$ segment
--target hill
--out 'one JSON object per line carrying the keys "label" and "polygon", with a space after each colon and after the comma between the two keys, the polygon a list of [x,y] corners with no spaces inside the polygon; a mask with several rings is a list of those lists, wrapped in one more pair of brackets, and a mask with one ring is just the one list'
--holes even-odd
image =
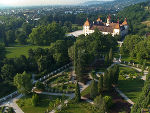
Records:
{"label": "hill", "polygon": [[82,4],[80,5],[87,5],[91,7],[94,7],[92,6],[96,7],[109,8],[118,10],[119,9],[123,9],[125,7],[139,3],[143,2],[147,2],[149,0],[110,0],[106,1],[102,0],[100,1],[96,0],[98,1],[91,1],[85,2]]}

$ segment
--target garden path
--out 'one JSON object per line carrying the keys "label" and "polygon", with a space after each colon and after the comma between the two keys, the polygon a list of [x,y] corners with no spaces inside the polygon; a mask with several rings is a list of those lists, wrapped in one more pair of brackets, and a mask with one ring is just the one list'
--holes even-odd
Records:
{"label": "garden path", "polygon": [[15,111],[15,113],[24,113],[16,103],[16,101],[20,99],[23,95],[20,94],[20,95],[12,99],[11,99],[8,101],[2,104],[0,107],[5,106],[13,107],[13,108]]}
{"label": "garden path", "polygon": [[[132,66],[124,65],[126,64],[119,64],[125,67],[128,67],[136,70],[140,72],[142,72],[142,69],[137,68]],[[144,70],[144,77],[143,75],[141,79],[145,81],[146,80],[146,76],[148,73],[148,71]]]}

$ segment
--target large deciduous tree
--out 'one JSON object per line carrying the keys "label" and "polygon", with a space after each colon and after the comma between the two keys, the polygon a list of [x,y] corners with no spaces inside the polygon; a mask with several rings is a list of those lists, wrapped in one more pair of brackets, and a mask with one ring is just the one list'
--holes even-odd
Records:
{"label": "large deciduous tree", "polygon": [[14,78],[14,84],[17,88],[20,93],[25,94],[29,94],[31,92],[32,88],[32,84],[31,75],[26,73],[26,72],[21,73],[23,74],[17,74]]}
{"label": "large deciduous tree", "polygon": [[38,26],[37,28],[33,28],[31,34],[29,36],[30,39],[29,40],[30,43],[37,45],[49,45],[57,40],[59,40],[64,39],[65,33],[59,24],[58,24],[54,22],[50,24],[47,25],[49,26]]}

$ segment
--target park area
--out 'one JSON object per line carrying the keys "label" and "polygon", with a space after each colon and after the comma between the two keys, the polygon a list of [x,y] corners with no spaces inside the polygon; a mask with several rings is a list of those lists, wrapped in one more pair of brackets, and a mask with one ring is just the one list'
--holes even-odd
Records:
{"label": "park area", "polygon": [[[112,106],[109,111],[110,113],[114,113],[123,112],[125,111],[129,113],[130,111],[130,109],[131,105],[121,97],[118,93],[118,92],[115,91],[113,87],[112,90],[105,92],[102,93],[103,97],[106,96],[111,96],[112,98],[112,104],[113,102]],[[90,96],[90,91],[91,85],[89,86],[84,90],[82,91],[81,95],[84,97],[91,99]]]}
{"label": "park area", "polygon": [[26,46],[18,46],[6,47],[6,57],[8,58],[12,58],[19,57],[21,55],[26,55],[24,56],[28,57],[28,50],[30,49],[34,49],[32,50],[39,48],[49,48],[49,46],[38,46],[28,45]]}
{"label": "park area", "polygon": [[69,102],[67,108],[65,105],[62,110],[62,111],[57,112],[60,113],[94,113],[94,108],[93,110],[94,106],[93,105],[84,101],[83,101],[79,103],[74,103],[73,100]]}
{"label": "park area", "polygon": [[141,77],[140,75],[141,73],[134,69],[127,67],[120,66],[119,80],[118,87],[124,94],[134,102],[136,102],[137,97],[138,97],[141,92],[144,85],[144,80],[141,80],[140,77]]}
{"label": "park area", "polygon": [[39,102],[37,106],[33,106],[32,103],[32,96],[30,95],[23,97],[18,101],[17,102],[17,103],[21,109],[22,109],[24,113],[42,113],[53,110],[55,107],[56,106],[57,106],[62,103],[66,98],[67,100],[67,97],[63,96],[55,96],[43,95],[39,95]]}

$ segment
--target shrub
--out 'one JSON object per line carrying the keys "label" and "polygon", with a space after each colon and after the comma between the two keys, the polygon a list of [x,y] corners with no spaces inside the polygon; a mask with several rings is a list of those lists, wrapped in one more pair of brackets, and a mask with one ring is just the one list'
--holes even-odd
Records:
{"label": "shrub", "polygon": [[106,111],[106,107],[105,102],[101,95],[99,96],[97,96],[94,100],[94,104],[97,109],[99,109],[99,111],[101,111],[103,113]]}
{"label": "shrub", "polygon": [[90,98],[94,99],[97,95],[98,94],[98,90],[97,85],[95,81],[96,80],[92,80],[90,91]]}
{"label": "shrub", "polygon": [[77,81],[75,92],[75,102],[80,102],[81,101],[80,88],[78,83]]}
{"label": "shrub", "polygon": [[107,109],[109,109],[112,105],[112,98],[109,96],[105,96],[104,99],[105,104]]}
{"label": "shrub", "polygon": [[41,89],[44,90],[45,88],[44,84],[38,81],[39,82],[36,82],[35,86],[37,89]]}
{"label": "shrub", "polygon": [[33,106],[37,106],[39,102],[39,96],[36,94],[35,93],[32,97],[32,104]]}

